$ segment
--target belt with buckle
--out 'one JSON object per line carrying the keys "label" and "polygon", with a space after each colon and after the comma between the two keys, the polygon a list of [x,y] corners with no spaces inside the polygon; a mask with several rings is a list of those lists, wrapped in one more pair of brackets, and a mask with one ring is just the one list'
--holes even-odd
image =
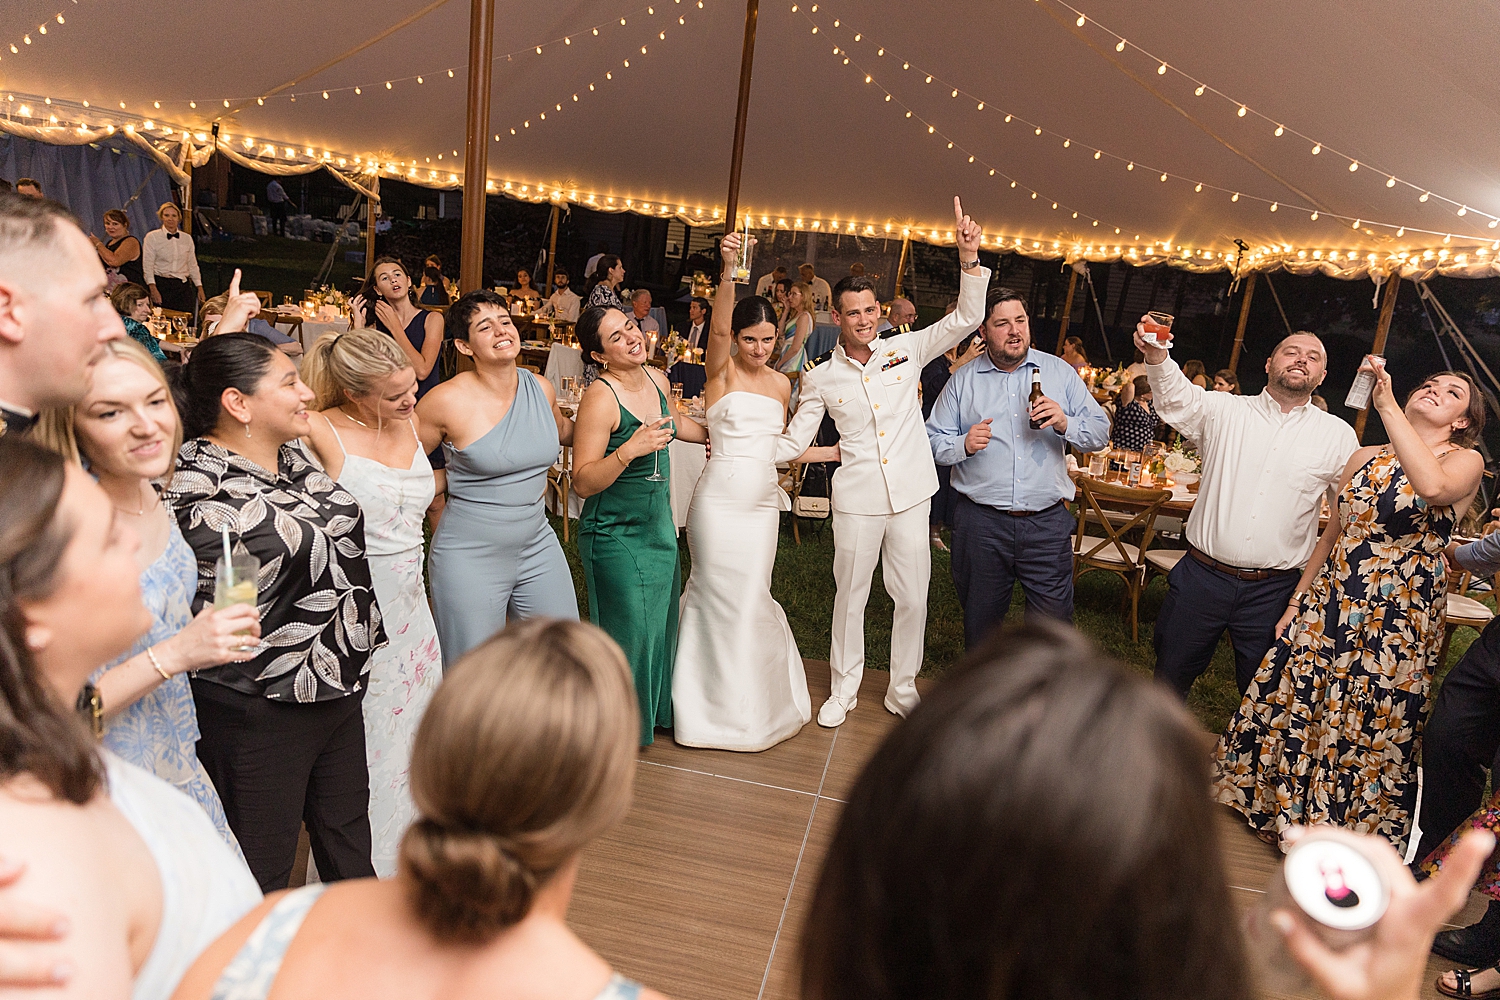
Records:
{"label": "belt with buckle", "polygon": [[1027,518],[1050,512],[1057,507],[1062,505],[1062,501],[1058,501],[1052,505],[1037,511],[1015,510],[1004,510],[1002,512],[1012,517],[1019,518]]}
{"label": "belt with buckle", "polygon": [[1291,569],[1248,569],[1221,563],[1194,547],[1189,545],[1188,551],[1193,558],[1204,565],[1219,572],[1242,581],[1261,581],[1275,577],[1291,574],[1300,574],[1301,570]]}

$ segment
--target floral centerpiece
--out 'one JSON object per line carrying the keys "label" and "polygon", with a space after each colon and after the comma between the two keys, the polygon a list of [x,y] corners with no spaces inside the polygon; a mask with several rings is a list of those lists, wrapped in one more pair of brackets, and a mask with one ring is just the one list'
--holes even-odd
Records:
{"label": "floral centerpiece", "polygon": [[686,341],[676,329],[670,329],[668,336],[661,344],[661,349],[667,361],[668,367],[691,356],[691,349]]}
{"label": "floral centerpiece", "polygon": [[1195,478],[1201,471],[1201,457],[1180,439],[1164,456],[1164,465],[1166,472],[1179,482],[1191,481],[1189,477]]}

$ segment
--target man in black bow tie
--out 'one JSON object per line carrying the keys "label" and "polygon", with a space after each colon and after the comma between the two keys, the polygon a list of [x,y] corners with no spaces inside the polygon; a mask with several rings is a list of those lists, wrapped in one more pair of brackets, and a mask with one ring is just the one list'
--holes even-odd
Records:
{"label": "man in black bow tie", "polygon": [[104,341],[124,336],[123,323],[106,296],[106,278],[100,260],[74,219],[55,202],[0,192],[0,419],[0,435],[29,431],[41,409],[75,404],[87,392],[92,365],[100,357]]}

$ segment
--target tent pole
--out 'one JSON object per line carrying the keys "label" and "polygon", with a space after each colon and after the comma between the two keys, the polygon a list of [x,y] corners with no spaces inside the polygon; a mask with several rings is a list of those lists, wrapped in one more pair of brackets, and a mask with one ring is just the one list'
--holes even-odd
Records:
{"label": "tent pole", "polygon": [[1258,272],[1251,272],[1246,281],[1242,302],[1228,368],[1236,373],[1256,284]]}
{"label": "tent pole", "polygon": [[1070,276],[1060,324],[1057,347],[1054,353],[1061,356],[1070,323],[1072,306],[1078,278],[1078,270],[1070,265]]}
{"label": "tent pole", "polygon": [[372,275],[375,256],[376,237],[377,203],[372,199],[366,198],[366,260],[365,275],[367,279]]}
{"label": "tent pole", "polygon": [[560,209],[555,202],[552,207],[550,224],[551,232],[548,257],[548,268],[546,282],[546,289],[549,299],[553,292],[553,282],[555,271],[555,257],[557,241],[557,231],[559,223]]}
{"label": "tent pole", "polygon": [[[1371,353],[1379,356],[1384,353],[1402,278],[1397,274],[1393,274],[1387,278],[1387,285],[1382,303]],[[1358,412],[1354,426],[1357,438],[1361,444],[1369,411],[1368,406]]]}
{"label": "tent pole", "polygon": [[748,114],[758,13],[758,0],[747,0],[746,15],[730,176],[725,212],[725,231],[729,232],[738,227],[737,216],[745,135]]}
{"label": "tent pole", "polygon": [[894,290],[894,297],[903,297],[903,280],[909,256],[910,244],[910,234],[904,236],[900,254]]}
{"label": "tent pole", "polygon": [[469,40],[465,167],[463,194],[459,290],[464,293],[480,289],[483,279],[488,147],[494,20],[494,0],[471,0],[470,36]]}

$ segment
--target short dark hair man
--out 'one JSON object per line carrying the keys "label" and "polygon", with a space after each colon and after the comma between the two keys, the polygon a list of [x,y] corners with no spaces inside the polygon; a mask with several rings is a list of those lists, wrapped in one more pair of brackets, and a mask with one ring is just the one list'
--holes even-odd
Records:
{"label": "short dark hair man", "polygon": [[922,663],[931,557],[928,539],[929,506],[938,484],[931,451],[922,427],[918,396],[921,369],[972,332],[981,319],[988,272],[978,264],[982,228],[963,213],[958,197],[954,199],[956,241],[961,271],[958,310],[933,326],[919,331],[877,334],[881,311],[874,284],[864,277],[845,276],[831,295],[834,314],[840,326],[840,345],[808,364],[799,383],[799,405],[784,437],[789,447],[807,448],[826,414],[832,417],[840,434],[841,463],[833,482],[834,573],[837,585],[832,624],[832,692],[817,715],[820,726],[839,726],[854,706],[864,667],[864,613],[876,561],[881,561],[884,583],[895,604],[886,709],[904,718],[919,702],[914,680]]}
{"label": "short dark hair man", "polygon": [[[1028,617],[1041,614],[1071,623],[1073,610],[1073,557],[1071,541],[1076,522],[1064,504],[1076,495],[1066,462],[1067,447],[1094,452],[1109,442],[1109,419],[1072,367],[1064,359],[1033,349],[1026,302],[1018,292],[998,286],[988,292],[985,319],[979,330],[986,352],[954,373],[940,395],[925,426],[936,463],[952,467],[951,483],[955,491],[951,571],[964,614],[965,648],[973,649],[1005,618],[1016,582],[1022,584]],[[1042,397],[1033,405],[1028,397],[1039,379]]]}

